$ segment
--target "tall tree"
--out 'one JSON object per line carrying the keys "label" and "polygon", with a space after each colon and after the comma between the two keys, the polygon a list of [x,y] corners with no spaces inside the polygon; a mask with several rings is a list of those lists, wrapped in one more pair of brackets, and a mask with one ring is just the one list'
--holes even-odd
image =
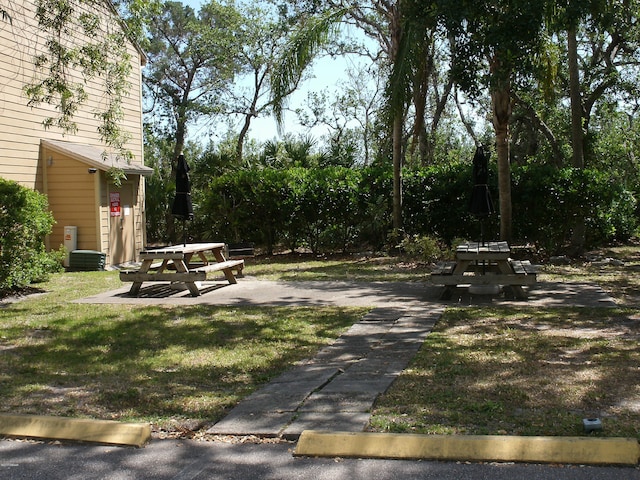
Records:
{"label": "tall tree", "polygon": [[[433,2],[418,2],[403,0],[364,0],[358,1],[328,0],[335,7],[348,7],[346,21],[355,24],[364,34],[378,42],[379,50],[376,59],[388,73],[387,96],[388,123],[394,173],[393,178],[393,225],[396,230],[403,229],[402,206],[402,170],[407,151],[407,131],[413,138],[413,146],[419,145],[422,162],[426,163],[430,152],[434,150],[435,135],[428,135],[426,129],[426,110],[429,93],[433,94],[437,107],[431,118],[431,132],[435,130],[441,117],[442,109],[450,92],[452,84],[448,83],[441,93],[431,85],[436,66],[437,18]],[[408,125],[409,109],[413,109],[413,125]]]}
{"label": "tall tree", "polygon": [[[310,63],[320,46],[326,45],[330,29],[341,21],[351,21],[363,27],[365,33],[378,39],[383,45],[384,57],[387,64],[393,72],[388,85],[389,97],[394,96],[388,103],[390,135],[392,142],[393,184],[393,227],[397,230],[402,230],[402,175],[403,139],[406,100],[405,80],[410,77],[404,65],[396,64],[403,40],[404,19],[401,14],[400,1],[372,1],[368,8],[362,7],[366,2],[348,2],[348,6],[341,2],[335,1],[327,3],[322,14],[315,16],[300,28],[299,33],[292,39],[288,53],[284,55],[274,82],[272,94],[275,99],[283,99],[284,87],[290,85]],[[281,119],[283,102],[277,101],[274,110],[276,117]],[[316,2],[310,2],[312,11],[316,6]],[[384,18],[386,22],[380,23],[379,18]],[[406,42],[405,47],[409,46],[411,42]]]}
{"label": "tall tree", "polygon": [[[238,69],[237,56],[239,46],[234,38],[240,23],[240,15],[232,4],[224,4],[213,1],[204,5],[197,14],[192,8],[179,2],[168,1],[163,4],[162,13],[153,19],[149,32],[149,44],[148,49],[149,65],[144,78],[149,117],[167,125],[175,142],[171,169],[172,179],[178,156],[184,147],[188,126],[204,116],[211,116],[223,110],[219,95],[232,80]],[[173,222],[167,209],[167,223],[170,239],[174,241]]]}
{"label": "tall tree", "polygon": [[[237,161],[242,163],[244,144],[253,119],[270,112],[274,100],[268,96],[271,83],[271,75],[278,56],[286,44],[299,18],[298,14],[289,12],[283,9],[274,9],[258,3],[245,6],[242,12],[243,21],[238,40],[240,47],[238,55],[242,74],[248,81],[239,85],[234,85],[228,91],[229,104],[227,108],[227,113],[240,115],[242,119],[241,128],[237,138],[236,151]],[[289,95],[297,89],[301,76],[296,83],[291,84],[283,94]]]}
{"label": "tall tree", "polygon": [[512,227],[511,186],[509,142],[509,124],[512,112],[512,84],[518,81],[520,76],[526,76],[532,69],[532,62],[541,46],[546,8],[545,2],[531,2],[527,0],[486,0],[482,1],[462,0],[441,0],[439,4],[439,10],[450,34],[456,39],[453,75],[463,90],[472,95],[477,94],[480,88],[488,88],[491,98],[493,123],[497,153],[500,215],[500,238],[511,241]]}
{"label": "tall tree", "polygon": [[162,13],[153,19],[150,28],[148,53],[149,63],[144,79],[150,116],[168,123],[173,128],[175,141],[175,159],[183,148],[188,126],[203,116],[209,116],[221,111],[220,94],[233,78],[238,69],[237,57],[238,47],[235,37],[240,21],[240,16],[233,6],[221,4],[214,1],[204,5],[197,14],[192,8],[176,1],[166,1],[163,6]]}
{"label": "tall tree", "polygon": [[355,161],[342,164],[359,164],[370,165],[375,147],[374,124],[380,113],[383,90],[383,83],[387,79],[382,77],[380,68],[373,64],[366,64],[353,68],[347,68],[347,80],[340,83],[334,93],[330,94],[326,89],[320,92],[309,92],[305,106],[295,110],[300,124],[307,128],[323,126],[330,130],[329,139],[331,150],[336,153],[342,150],[359,150],[348,156]]}
{"label": "tall tree", "polygon": [[[572,164],[575,168],[583,168],[589,163],[589,146],[587,142],[591,117],[595,107],[609,92],[614,91],[624,96],[625,90],[636,96],[637,88],[627,75],[630,69],[637,69],[640,64],[637,54],[640,39],[638,35],[638,10],[640,6],[636,0],[609,1],[605,0],[570,0],[566,5],[555,6],[550,23],[551,29],[557,32],[560,38],[566,38],[568,73],[568,95],[570,99]],[[584,248],[586,238],[586,226],[584,216],[579,216],[573,220],[571,245],[572,253],[579,254]]]}

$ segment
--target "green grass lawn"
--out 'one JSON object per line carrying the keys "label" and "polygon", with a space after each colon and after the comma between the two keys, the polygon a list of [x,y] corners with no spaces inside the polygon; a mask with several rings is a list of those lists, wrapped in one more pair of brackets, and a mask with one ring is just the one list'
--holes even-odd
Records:
{"label": "green grass lawn", "polygon": [[[323,307],[282,308],[278,307],[153,306],[75,304],[69,301],[122,286],[116,272],[80,272],[53,275],[49,282],[34,286],[40,291],[14,302],[0,304],[0,412],[42,414],[152,422],[157,429],[193,430],[216,421],[245,396],[301,359],[309,358],[364,316],[368,309]],[[640,431],[640,349],[639,344],[640,248],[625,248],[605,253],[626,260],[623,267],[580,265],[557,267],[545,266],[539,278],[544,281],[596,282],[617,299],[620,309],[535,309],[528,306],[448,309],[411,365],[377,403],[372,418],[371,430],[402,432],[580,435],[582,417],[601,416],[605,435],[637,436]],[[245,273],[258,279],[303,280],[419,281],[429,275],[430,265],[393,257],[344,256],[326,259],[308,255],[279,255],[248,260]]]}
{"label": "green grass lawn", "polygon": [[382,431],[454,434],[583,435],[583,418],[600,417],[604,428],[599,435],[640,437],[640,274],[640,247],[623,246],[597,252],[604,258],[610,257],[625,261],[623,266],[610,265],[605,262],[576,262],[569,266],[544,265],[538,278],[542,281],[598,284],[616,300],[620,308],[579,308],[545,309],[528,307],[526,303],[517,308],[485,307],[447,310],[410,365],[377,403],[371,419],[371,431]]}
{"label": "green grass lawn", "polygon": [[259,257],[247,261],[246,273],[261,279],[291,281],[310,281],[331,280],[354,281],[423,281],[431,270],[431,266],[425,263],[385,256],[340,255],[327,258],[308,254],[293,254],[291,255],[278,255],[267,257]]}
{"label": "green grass lawn", "polygon": [[38,286],[44,293],[29,296],[19,302],[4,304],[0,310],[0,412],[42,414],[152,422],[159,428],[215,421],[242,398],[296,362],[310,357],[323,346],[331,342],[366,313],[366,308],[308,308],[249,307],[93,305],[70,303],[71,300],[120,286],[116,271],[55,274],[50,281]]}

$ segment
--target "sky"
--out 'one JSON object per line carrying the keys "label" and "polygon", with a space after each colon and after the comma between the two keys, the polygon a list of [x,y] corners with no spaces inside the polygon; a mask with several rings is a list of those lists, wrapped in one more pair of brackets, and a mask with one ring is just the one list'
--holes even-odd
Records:
{"label": "sky", "polygon": [[[289,98],[287,106],[292,109],[304,106],[308,93],[313,91],[318,92],[326,89],[330,92],[335,91],[338,84],[347,78],[346,73],[348,68],[353,66],[354,58],[336,57],[321,57],[314,62],[309,73],[309,79],[295,92]],[[276,122],[273,116],[264,116],[252,119],[249,134],[249,138],[262,142],[283,137],[278,132]],[[209,126],[203,125],[190,127],[189,137],[195,139],[211,138],[214,142],[226,134],[226,126],[222,126],[218,131],[219,135]],[[308,128],[298,125],[295,113],[289,112],[284,115],[283,135],[292,134],[306,133]],[[325,126],[312,128],[311,135],[318,139],[329,132],[329,128]],[[202,0],[181,0],[197,10],[205,2]]]}
{"label": "sky", "polygon": [[[348,67],[348,60],[343,58],[322,58],[315,61],[310,72],[311,77],[299,89],[291,95],[287,102],[287,107],[291,109],[302,107],[306,100],[309,92],[319,92],[327,88],[331,92],[335,90],[338,84],[346,79],[346,71]],[[284,118],[284,126],[282,136],[278,133],[275,118],[271,115],[263,115],[252,120],[249,134],[250,138],[258,140],[262,142],[280,138],[285,134],[295,134],[306,132],[307,128],[298,124],[296,116],[293,112],[286,112]],[[312,130],[312,135],[318,138],[329,132],[327,127],[317,127]],[[202,127],[203,133],[210,127]]]}

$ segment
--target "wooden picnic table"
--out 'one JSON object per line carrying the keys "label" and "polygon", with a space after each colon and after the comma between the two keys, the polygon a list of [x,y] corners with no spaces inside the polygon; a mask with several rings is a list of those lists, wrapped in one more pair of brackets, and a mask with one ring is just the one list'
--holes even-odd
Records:
{"label": "wooden picnic table", "polygon": [[461,285],[475,285],[500,286],[517,299],[526,299],[527,295],[522,286],[535,284],[537,268],[527,260],[521,261],[511,259],[511,250],[507,242],[501,241],[495,242],[471,242],[462,244],[457,247],[454,262],[445,262],[439,263],[431,275],[431,282],[438,285],[445,285],[441,298],[446,299],[450,298],[454,288]]}
{"label": "wooden picnic table", "polygon": [[[146,281],[175,282],[183,282],[189,290],[192,296],[200,296],[200,291],[196,282],[205,281],[207,273],[215,271],[222,271],[230,284],[238,283],[232,270],[237,270],[237,276],[242,276],[242,270],[244,266],[244,260],[240,259],[232,260],[226,260],[223,253],[225,243],[192,243],[194,244],[177,245],[144,250],[140,253],[141,265],[139,269],[134,271],[120,271],[120,280],[126,282],[133,282],[129,294],[135,296],[139,294],[142,283]],[[208,254],[213,256],[215,260],[211,261]]]}

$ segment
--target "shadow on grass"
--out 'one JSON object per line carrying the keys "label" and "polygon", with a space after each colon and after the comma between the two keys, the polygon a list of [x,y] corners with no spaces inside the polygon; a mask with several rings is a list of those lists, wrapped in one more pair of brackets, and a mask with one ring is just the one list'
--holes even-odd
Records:
{"label": "shadow on grass", "polygon": [[446,312],[414,361],[376,406],[372,423],[376,430],[427,433],[504,434],[525,435],[579,435],[584,433],[582,419],[593,417],[602,418],[605,436],[637,436],[640,429],[640,392],[637,385],[640,356],[639,336],[640,320],[635,312],[619,309],[569,309],[540,311],[532,309],[483,311],[472,309],[453,309]]}
{"label": "shadow on grass", "polygon": [[[365,309],[268,307],[233,309],[207,306],[123,308],[101,306],[91,315],[80,315],[78,306],[68,305],[51,318],[39,322],[3,321],[4,338],[0,340],[0,410],[22,413],[85,416],[134,420],[160,420],[172,417],[204,419],[215,421],[241,398],[268,380],[335,339],[343,329],[358,321],[365,314]],[[23,307],[18,304],[3,311],[3,318],[24,319]]]}

